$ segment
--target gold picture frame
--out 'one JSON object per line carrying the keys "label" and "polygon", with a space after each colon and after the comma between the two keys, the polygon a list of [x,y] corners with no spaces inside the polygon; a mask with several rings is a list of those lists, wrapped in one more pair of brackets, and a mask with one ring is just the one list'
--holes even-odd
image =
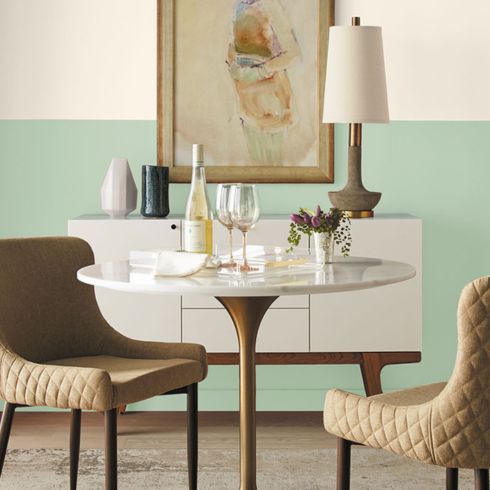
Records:
{"label": "gold picture frame", "polygon": [[[317,69],[317,105],[315,109],[318,120],[316,126],[315,141],[316,161],[315,165],[302,166],[290,164],[264,165],[247,164],[235,165],[206,165],[206,174],[208,182],[294,183],[330,183],[334,181],[334,147],[333,124],[322,124],[323,99],[329,27],[334,24],[334,10],[335,0],[310,0],[317,2],[316,8],[318,17],[316,65]],[[180,183],[191,182],[191,162],[175,164],[175,136],[176,100],[175,91],[176,87],[175,74],[176,27],[175,25],[177,0],[158,0],[157,73],[157,143],[158,165],[169,167],[170,181]],[[209,6],[213,1],[205,3]],[[266,0],[276,2],[281,0]]]}

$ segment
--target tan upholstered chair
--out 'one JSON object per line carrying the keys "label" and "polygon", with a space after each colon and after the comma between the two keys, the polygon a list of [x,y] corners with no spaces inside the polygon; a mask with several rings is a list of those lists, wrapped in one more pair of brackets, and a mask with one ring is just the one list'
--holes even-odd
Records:
{"label": "tan upholstered chair", "polygon": [[350,469],[350,444],[355,443],[383,449],[427,463],[447,468],[447,489],[457,489],[459,468],[475,469],[475,486],[477,490],[489,489],[490,448],[490,277],[484,277],[471,282],[462,291],[458,311],[459,345],[455,369],[448,383],[440,383],[366,398],[339,390],[329,391],[326,398],[324,422],[326,430],[338,437],[338,489],[349,489]]}
{"label": "tan upholstered chair", "polygon": [[94,262],[92,251],[87,243],[77,238],[0,239],[0,398],[6,402],[0,426],[0,473],[4,462],[14,410],[19,406],[42,406],[72,410],[70,437],[70,489],[76,488],[80,439],[81,410],[105,411],[106,441],[106,489],[117,489],[117,407],[165,393],[188,393],[188,446],[189,486],[193,489],[197,488],[197,383],[205,378],[207,373],[206,351],[202,346],[191,344],[147,342],[132,340],[118,333],[103,319],[96,302],[93,287],[80,283],[76,277],[77,270]]}

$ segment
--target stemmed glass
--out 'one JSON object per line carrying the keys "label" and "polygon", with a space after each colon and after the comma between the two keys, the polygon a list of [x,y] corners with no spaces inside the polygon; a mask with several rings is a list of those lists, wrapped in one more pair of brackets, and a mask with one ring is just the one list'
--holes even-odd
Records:
{"label": "stemmed glass", "polygon": [[260,211],[256,186],[252,184],[235,184],[231,186],[229,204],[230,215],[233,225],[242,232],[243,238],[243,264],[239,267],[239,271],[246,272],[256,270],[248,264],[246,252],[247,246],[247,234],[249,230],[253,228],[259,219]]}
{"label": "stemmed glass", "polygon": [[232,239],[233,233],[233,224],[230,211],[230,196],[232,184],[219,184],[217,188],[216,214],[219,222],[228,229],[229,261],[220,265],[222,267],[227,268],[231,268],[237,265],[233,257]]}

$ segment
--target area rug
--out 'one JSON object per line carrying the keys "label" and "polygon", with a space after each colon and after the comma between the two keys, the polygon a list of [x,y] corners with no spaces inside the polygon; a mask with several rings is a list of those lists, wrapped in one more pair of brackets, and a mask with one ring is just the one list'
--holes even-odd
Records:
{"label": "area rug", "polygon": [[[258,477],[258,488],[264,490],[296,490],[335,489],[335,449],[313,450],[293,449],[260,450],[257,457]],[[352,489],[394,489],[425,490],[445,488],[445,469],[432,467],[380,451],[354,447],[352,453]],[[187,488],[186,455],[185,450],[139,449],[123,449],[118,452],[120,490],[152,489],[182,490]],[[0,489],[21,489],[25,490],[62,489],[69,488],[68,470],[69,462],[67,450],[8,450],[5,466],[0,481]],[[206,490],[239,489],[237,450],[202,449],[200,455],[199,489]],[[83,490],[103,489],[104,475],[103,450],[85,450],[81,452],[78,489]],[[462,471],[460,478],[460,489],[473,489],[471,471]]]}

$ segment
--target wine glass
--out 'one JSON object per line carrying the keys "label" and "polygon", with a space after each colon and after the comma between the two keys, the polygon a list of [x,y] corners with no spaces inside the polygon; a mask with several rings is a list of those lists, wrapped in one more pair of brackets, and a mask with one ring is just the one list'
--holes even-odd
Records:
{"label": "wine glass", "polygon": [[228,232],[229,258],[229,262],[221,264],[221,267],[229,268],[237,266],[233,258],[232,240],[233,230],[233,224],[230,212],[230,196],[232,184],[219,184],[217,188],[216,213],[218,221],[227,228]]}
{"label": "wine glass", "polygon": [[230,214],[233,225],[242,232],[243,238],[243,263],[238,270],[245,272],[256,270],[248,264],[246,252],[247,246],[247,232],[254,227],[259,218],[260,210],[256,186],[252,184],[235,184],[231,187],[229,204]]}

